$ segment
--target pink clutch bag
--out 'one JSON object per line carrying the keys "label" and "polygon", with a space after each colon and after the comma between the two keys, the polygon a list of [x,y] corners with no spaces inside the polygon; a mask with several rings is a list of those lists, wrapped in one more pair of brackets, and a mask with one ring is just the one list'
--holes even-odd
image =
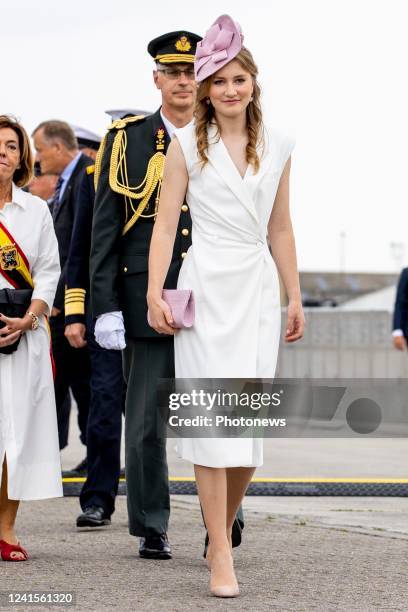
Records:
{"label": "pink clutch bag", "polygon": [[[167,303],[170,308],[174,321],[173,326],[180,329],[183,328],[189,328],[193,326],[195,315],[195,305],[193,291],[184,289],[163,289],[162,299]],[[146,316],[150,325],[149,311]]]}

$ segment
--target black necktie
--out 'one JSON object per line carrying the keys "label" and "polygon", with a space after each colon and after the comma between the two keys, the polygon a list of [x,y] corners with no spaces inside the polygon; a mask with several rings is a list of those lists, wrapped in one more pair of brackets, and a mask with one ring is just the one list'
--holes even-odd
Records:
{"label": "black necktie", "polygon": [[53,219],[55,220],[59,207],[60,203],[60,198],[61,190],[63,183],[64,182],[62,177],[60,176],[57,182],[55,191],[53,199],[52,212]]}

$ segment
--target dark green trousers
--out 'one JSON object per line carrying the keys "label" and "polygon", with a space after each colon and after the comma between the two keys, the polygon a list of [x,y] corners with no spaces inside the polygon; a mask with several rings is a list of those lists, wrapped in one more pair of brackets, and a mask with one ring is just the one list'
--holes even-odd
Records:
{"label": "dark green trousers", "polygon": [[152,536],[167,532],[170,509],[168,474],[166,454],[166,428],[159,414],[157,403],[157,383],[159,378],[174,378],[174,356],[173,337],[164,338],[147,338],[135,339],[127,338],[127,345],[124,354],[124,372],[127,383],[127,392],[125,414],[125,444],[127,495],[130,534],[141,537]]}
{"label": "dark green trousers", "polygon": [[[173,338],[157,338],[127,339],[127,345],[124,354],[124,372],[127,388],[125,415],[125,457],[129,527],[129,534],[140,537],[153,536],[167,531],[170,511],[168,472],[166,453],[166,431],[165,424],[159,414],[157,398],[157,381],[161,378],[174,378],[174,351]],[[242,528],[245,524],[241,506],[237,514]]]}

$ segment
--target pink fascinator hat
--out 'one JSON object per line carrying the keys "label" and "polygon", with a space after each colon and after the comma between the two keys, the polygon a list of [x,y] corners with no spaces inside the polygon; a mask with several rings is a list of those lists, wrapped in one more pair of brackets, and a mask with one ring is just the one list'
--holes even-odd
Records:
{"label": "pink fascinator hat", "polygon": [[202,41],[197,43],[194,66],[196,79],[197,83],[202,81],[219,70],[237,56],[242,47],[243,40],[244,38],[239,24],[228,15],[223,15],[218,18],[207,32]]}

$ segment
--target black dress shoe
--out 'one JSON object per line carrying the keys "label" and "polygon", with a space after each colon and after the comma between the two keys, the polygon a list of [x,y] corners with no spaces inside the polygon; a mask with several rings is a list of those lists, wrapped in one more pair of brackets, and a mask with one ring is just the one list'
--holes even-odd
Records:
{"label": "black dress shoe", "polygon": [[139,556],[143,558],[156,559],[171,559],[172,555],[170,546],[166,533],[155,536],[143,537],[140,538]]}
{"label": "black dress shoe", "polygon": [[76,523],[78,527],[99,527],[112,524],[110,518],[102,507],[98,506],[90,506],[85,508],[83,513],[78,516]]}
{"label": "black dress shoe", "polygon": [[[242,536],[242,529],[240,521],[236,518],[233,524],[232,529],[232,548],[237,547],[241,544]],[[203,557],[206,558],[209,541],[208,531],[206,532],[205,543],[204,548]]]}

